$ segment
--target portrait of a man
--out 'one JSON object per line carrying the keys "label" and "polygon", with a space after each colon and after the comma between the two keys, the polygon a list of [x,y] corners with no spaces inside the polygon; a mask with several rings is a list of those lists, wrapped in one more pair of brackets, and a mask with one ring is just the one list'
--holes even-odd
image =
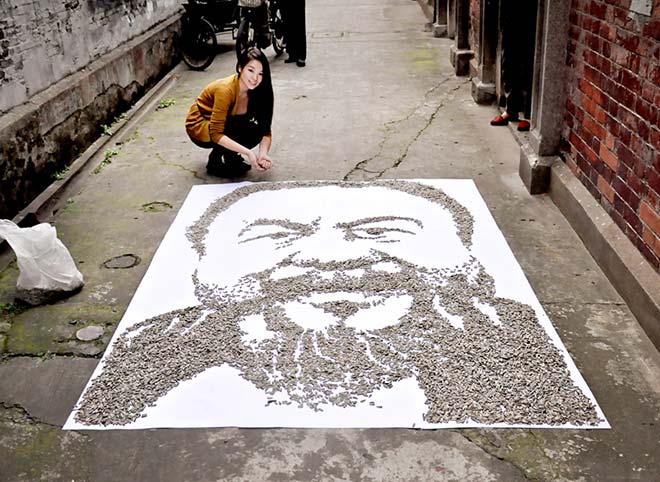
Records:
{"label": "portrait of a man", "polygon": [[[183,389],[197,382],[199,396],[211,385],[226,400],[237,396],[229,387],[224,391],[202,377],[217,370],[230,370],[265,401],[260,409],[274,426],[305,426],[305,419],[277,418],[282,407],[305,414],[339,413],[358,407],[378,412],[380,394],[418,392],[422,405],[402,405],[401,411],[415,407],[418,426],[456,425],[598,426],[605,419],[554,332],[539,321],[539,310],[524,301],[503,296],[481,259],[490,249],[473,250],[475,219],[470,210],[438,187],[423,182],[390,180],[365,183],[320,181],[244,184],[213,200],[185,230],[185,237],[195,262],[188,266],[195,303],[143,319],[119,330],[73,413],[76,425],[129,426]],[[236,410],[247,407],[236,401]]]}

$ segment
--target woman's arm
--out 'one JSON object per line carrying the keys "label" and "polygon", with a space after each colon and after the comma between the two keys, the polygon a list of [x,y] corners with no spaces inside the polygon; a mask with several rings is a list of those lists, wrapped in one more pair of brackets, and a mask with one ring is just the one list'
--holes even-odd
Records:
{"label": "woman's arm", "polygon": [[259,154],[255,156],[254,152],[246,147],[230,138],[225,134],[220,139],[218,143],[221,146],[245,156],[251,164],[258,170],[266,171],[272,166],[272,161],[268,154],[272,141],[270,136],[264,136],[259,145]]}
{"label": "woman's arm", "polygon": [[252,151],[241,144],[228,137],[225,133],[219,140],[218,143],[221,146],[238,153],[244,155],[252,165],[259,169],[258,159],[256,155]]}

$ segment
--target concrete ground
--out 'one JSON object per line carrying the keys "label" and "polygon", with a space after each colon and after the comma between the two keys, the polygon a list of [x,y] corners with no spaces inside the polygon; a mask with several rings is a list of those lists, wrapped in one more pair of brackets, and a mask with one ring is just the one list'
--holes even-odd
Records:
{"label": "concrete ground", "polygon": [[[450,40],[434,38],[422,29],[426,21],[418,3],[408,0],[307,0],[309,63],[304,69],[285,63],[269,49],[276,96],[273,155],[275,167],[267,173],[250,173],[248,180],[415,178],[472,178],[475,182],[541,302],[612,425],[612,430],[414,430],[222,429],[68,432],[60,430],[120,319],[164,235],[192,185],[219,182],[205,174],[205,152],[188,142],[182,123],[188,107],[205,83],[233,72],[235,60],[230,38],[223,37],[222,52],[206,72],[193,72],[179,65],[157,96],[145,102],[140,113],[112,127],[119,131],[79,172],[52,206],[52,221],[85,277],[86,285],[80,293],[60,303],[29,309],[12,301],[18,271],[14,262],[0,273],[0,352],[0,481],[34,481],[101,482],[132,481],[481,481],[660,481],[660,355],[548,196],[529,196],[517,175],[519,148],[510,130],[487,125],[496,108],[479,106],[472,101],[468,79],[454,77],[449,61]],[[103,337],[90,341],[77,340],[77,331],[91,325],[102,327]]]}

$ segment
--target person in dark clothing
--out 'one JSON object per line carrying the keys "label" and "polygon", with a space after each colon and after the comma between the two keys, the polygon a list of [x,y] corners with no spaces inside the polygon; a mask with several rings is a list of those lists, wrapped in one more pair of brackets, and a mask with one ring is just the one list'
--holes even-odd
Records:
{"label": "person in dark clothing", "polygon": [[500,25],[502,33],[502,58],[501,63],[503,84],[506,101],[505,112],[491,120],[491,125],[497,126],[506,125],[512,121],[520,121],[516,130],[527,131],[531,128],[529,120],[531,112],[531,98],[533,74],[537,5],[535,1],[515,2],[511,0],[504,0],[501,5],[500,16]]}
{"label": "person in dark clothing", "polygon": [[288,56],[284,63],[295,63],[299,67],[304,67],[306,64],[306,55],[307,51],[306,40],[305,0],[285,0],[282,4],[282,14],[285,26],[285,31],[286,49]]}

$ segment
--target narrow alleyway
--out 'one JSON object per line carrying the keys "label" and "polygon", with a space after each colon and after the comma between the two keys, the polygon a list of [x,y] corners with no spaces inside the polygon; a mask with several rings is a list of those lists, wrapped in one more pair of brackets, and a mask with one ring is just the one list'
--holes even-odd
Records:
{"label": "narrow alleyway", "polygon": [[[427,20],[417,2],[409,0],[307,0],[308,55],[306,68],[285,63],[268,48],[275,91],[273,170],[263,173],[249,172],[248,181],[462,178],[473,179],[547,313],[611,423],[612,430],[409,430],[221,429],[64,432],[60,429],[99,359],[162,239],[193,184],[226,182],[205,174],[207,152],[189,143],[182,122],[193,99],[209,81],[234,73],[235,57],[230,35],[220,36],[221,52],[207,71],[194,73],[180,64],[171,75],[168,88],[146,105],[146,114],[108,149],[96,156],[62,196],[52,221],[85,277],[85,289],[65,302],[25,310],[12,304],[17,272],[15,263],[0,273],[0,350],[5,349],[0,366],[0,480],[6,482],[31,481],[104,482],[129,481],[195,482],[322,481],[475,481],[660,481],[660,356],[549,197],[529,195],[518,177],[519,149],[511,130],[488,125],[496,107],[475,105],[467,78],[456,77],[449,62],[450,40],[435,38],[423,29]],[[75,336],[80,327],[102,326],[105,334],[99,340],[81,341]],[[131,254],[138,263],[130,268],[107,269],[106,261]]]}

